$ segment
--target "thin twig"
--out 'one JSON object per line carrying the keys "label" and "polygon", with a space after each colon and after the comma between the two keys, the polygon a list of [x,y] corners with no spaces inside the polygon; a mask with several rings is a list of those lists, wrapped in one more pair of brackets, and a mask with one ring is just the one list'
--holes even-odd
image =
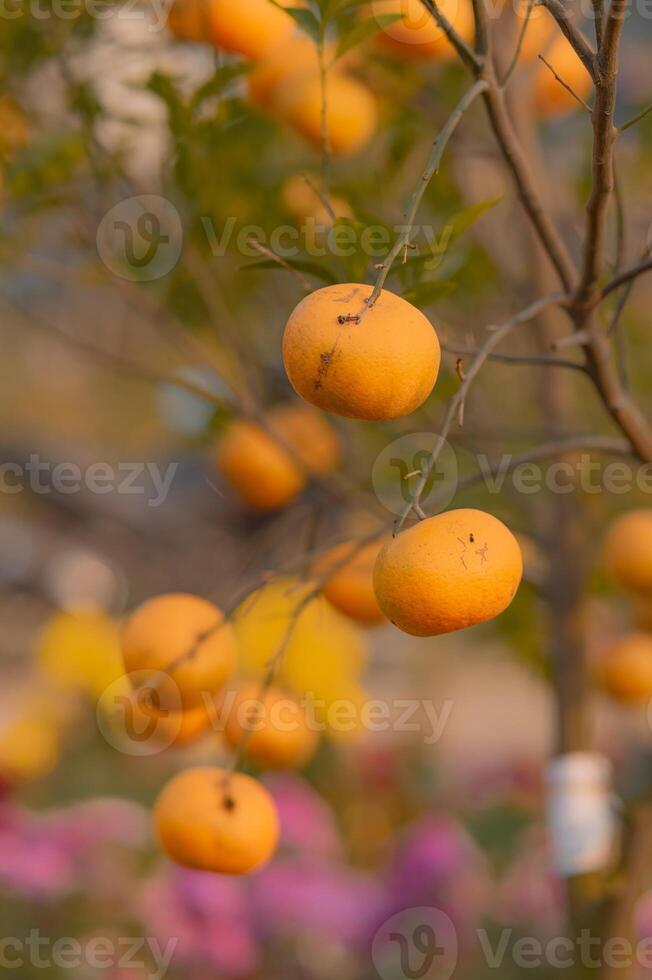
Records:
{"label": "thin twig", "polygon": [[527,30],[535,4],[535,0],[528,0],[528,3],[525,16],[522,23],[513,57],[507,69],[500,82],[502,88],[506,87],[518,64]]}
{"label": "thin twig", "polygon": [[305,291],[311,291],[313,288],[312,284],[302,275],[300,271],[294,268],[284,259],[255,238],[251,238],[247,240],[247,244],[254,249],[294,275],[297,280]]}
{"label": "thin twig", "polygon": [[583,63],[590,75],[595,81],[598,71],[596,53],[587,38],[572,20],[572,13],[562,0],[541,0],[542,3],[551,14],[557,22],[561,30]]}
{"label": "thin twig", "polygon": [[652,256],[649,256],[636,265],[624,271],[610,280],[603,288],[601,296],[604,298],[621,286],[637,278],[652,269]]}
{"label": "thin twig", "polygon": [[443,448],[455,418],[460,416],[469,390],[479,371],[491,353],[514,328],[533,319],[543,310],[550,306],[562,303],[568,299],[567,294],[556,294],[535,301],[489,334],[486,341],[478,351],[472,363],[466,371],[464,380],[450,402],[436,443],[430,455],[421,468],[421,475],[416,485],[413,495],[396,522],[395,533],[399,532],[412,511],[419,513],[421,506],[421,498],[431,473]]}
{"label": "thin twig", "polygon": [[402,230],[381,267],[371,294],[366,302],[366,308],[370,309],[379,297],[394,262],[401,253],[409,244],[409,240],[422,198],[433,176],[438,172],[442,157],[448,143],[464,114],[478,96],[487,89],[487,81],[480,80],[475,82],[458,103],[435,139],[430,157],[424,170],[421,175],[405,210]]}
{"label": "thin twig", "polygon": [[538,57],[553,75],[559,84],[568,91],[577,102],[590,114],[592,113],[592,109],[556,71],[544,55],[540,53]]}
{"label": "thin twig", "polygon": [[446,35],[449,41],[455,49],[462,60],[468,67],[477,72],[482,68],[483,64],[482,60],[460,34],[456,30],[448,19],[442,12],[434,0],[419,0],[426,9],[434,18],[437,23]]}
{"label": "thin twig", "polygon": [[644,109],[619,127],[618,128],[619,133],[623,133],[635,125],[649,114],[652,110],[652,105],[649,105]]}
{"label": "thin twig", "polygon": [[[552,367],[556,367],[584,372],[586,371],[585,365],[579,361],[573,361],[548,355],[515,355],[492,353],[487,359],[493,361],[514,365]],[[468,349],[442,344],[442,350],[450,354],[474,357],[479,353],[478,349]]]}

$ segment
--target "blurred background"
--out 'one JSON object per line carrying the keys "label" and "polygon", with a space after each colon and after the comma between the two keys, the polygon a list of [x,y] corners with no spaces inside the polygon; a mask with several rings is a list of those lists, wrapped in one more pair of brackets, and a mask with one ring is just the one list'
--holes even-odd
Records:
{"label": "blurred background", "polygon": [[[119,625],[130,609],[159,592],[191,592],[232,611],[263,582],[264,600],[234,619],[247,673],[260,672],[296,581],[310,577],[312,554],[390,524],[405,502],[403,477],[440,426],[446,404],[487,329],[555,286],[524,219],[480,104],[468,111],[424,197],[412,245],[386,282],[434,321],[444,350],[442,373],[429,402],[407,419],[375,424],[327,418],[338,451],[330,472],[308,475],[281,505],[252,500],[224,476],[219,446],[240,416],[273,425],[275,405],[296,401],[282,369],[281,334],[290,311],[307,292],[333,282],[373,282],[442,124],[469,83],[466,71],[424,12],[386,4],[317,4],[271,18],[244,0],[209,24],[211,6],[11,2],[0,13],[0,337],[0,898],[4,944],[5,969],[20,954],[19,975],[130,980],[147,977],[447,978],[451,971],[404,973],[371,956],[373,936],[393,916],[422,906],[439,910],[453,923],[459,952],[454,976],[478,979],[496,974],[478,946],[477,930],[545,941],[568,930],[568,891],[552,872],[544,818],[544,766],[560,745],[603,751],[613,762],[623,806],[649,795],[651,734],[646,698],[605,690],[597,667],[612,641],[652,626],[649,609],[610,583],[598,559],[605,528],[622,510],[646,506],[649,488],[633,463],[616,485],[606,455],[572,455],[569,493],[553,492],[547,460],[539,460],[537,488],[525,491],[507,470],[498,484],[477,477],[482,460],[500,463],[557,437],[617,434],[570,348],[559,355],[571,365],[534,363],[567,328],[555,312],[512,336],[504,359],[487,362],[453,433],[429,507],[474,506],[495,513],[519,536],[526,563],[525,581],[510,609],[495,622],[450,636],[417,640],[382,622],[369,629],[319,599],[296,636],[283,681],[296,692],[322,698],[328,719],[317,750],[303,770],[259,773],[280,808],[283,840],[274,861],[246,880],[181,869],[162,855],[152,836],[150,807],[166,779],[189,764],[226,764],[232,749],[210,729],[191,743],[132,753],[112,712],[111,694],[122,688]],[[572,251],[578,249],[590,176],[591,118],[536,56],[559,44],[548,12],[535,8],[508,92],[511,112],[549,205]],[[621,140],[609,252],[614,268],[636,261],[648,247],[652,162],[652,115]],[[613,335],[620,371],[650,417],[649,282],[639,281]],[[634,116],[651,98],[650,20],[632,10],[624,28],[618,118]],[[559,678],[574,656],[586,664],[579,691],[590,744],[568,745]],[[314,25],[320,12],[328,24],[325,47],[331,152],[323,153]],[[492,5],[498,59],[510,65],[524,10]],[[545,56],[589,103],[591,90],[566,50]],[[652,874],[637,908],[637,938],[652,933]],[[550,976],[550,966],[525,967],[506,952],[500,977]],[[361,711],[366,703],[387,705],[389,721],[372,724]],[[52,955],[59,938],[75,939],[88,954]],[[349,725],[328,711],[341,700],[356,707]],[[467,32],[471,12],[461,5],[449,15]],[[34,929],[47,943],[25,946]],[[396,33],[409,13],[411,34]]]}

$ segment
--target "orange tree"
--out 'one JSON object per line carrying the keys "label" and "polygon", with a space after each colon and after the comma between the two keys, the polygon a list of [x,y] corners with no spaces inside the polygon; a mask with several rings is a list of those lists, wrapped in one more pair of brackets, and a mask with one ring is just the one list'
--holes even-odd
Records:
{"label": "orange tree", "polygon": [[[585,29],[560,0],[498,8],[480,0],[453,10],[432,1],[360,4],[341,0],[309,0],[302,4],[179,2],[173,5],[163,47],[193,58],[167,67],[165,59],[122,79],[116,102],[92,66],[102,41],[97,19],[85,8],[75,20],[40,20],[23,11],[9,21],[1,54],[8,88],[1,141],[11,261],[42,278],[75,282],[91,275],[98,292],[117,293],[188,363],[200,363],[218,379],[217,389],[157,367],[137,352],[61,329],[60,338],[80,352],[150,381],[168,380],[215,405],[220,472],[250,506],[274,512],[312,493],[318,509],[372,508],[363,467],[338,465],[339,451],[321,415],[269,406],[294,390],[319,409],[379,426],[372,434],[352,422],[349,437],[370,462],[382,444],[413,429],[436,432],[431,445],[404,474],[404,504],[394,521],[382,519],[324,565],[318,559],[332,539],[292,558],[276,575],[312,568],[308,586],[300,586],[263,672],[261,698],[273,687],[302,616],[341,575],[353,574],[360,556],[390,535],[375,564],[376,593],[370,598],[371,562],[361,569],[365,619],[370,602],[410,633],[435,634],[483,621],[508,607],[520,580],[522,558],[511,532],[490,513],[468,509],[432,516],[450,501],[431,486],[449,439],[461,451],[480,444],[489,451],[484,467],[461,473],[458,494],[537,459],[567,465],[580,451],[652,462],[652,430],[636,395],[645,364],[627,365],[628,300],[636,282],[652,265],[639,214],[628,221],[626,183],[617,168],[618,150],[646,126],[644,105],[622,122],[616,97],[626,0],[595,0]],[[590,514],[576,476],[560,491],[518,500],[513,508],[545,559],[521,601],[532,603],[534,589],[548,609],[547,651],[541,667],[549,674],[558,709],[556,755],[590,749],[582,596],[606,506]],[[269,587],[267,575],[230,598],[224,613],[195,630],[189,620],[130,642],[146,604],[126,628],[128,667],[173,678],[187,701],[214,646],[223,653],[242,602]],[[245,870],[273,848],[273,818],[264,821],[266,845],[256,857],[239,851],[239,823],[228,829],[219,855],[197,846],[215,818],[202,772],[195,773],[196,819],[175,826],[175,783],[165,790],[158,808],[162,841],[174,855],[197,865]],[[638,875],[619,893],[618,870],[606,869],[599,892],[579,874],[570,878],[569,905],[574,929],[595,913],[616,917],[604,934],[629,929]],[[157,114],[157,152],[140,161],[128,93],[139,85]],[[53,205],[75,222],[66,264],[35,247]],[[213,777],[223,788],[220,826],[238,811],[238,794],[255,803],[256,791],[235,772],[248,752],[245,732],[232,769]],[[61,125],[39,128],[39,106],[23,82],[43,79],[55,71],[62,91]],[[636,809],[625,860],[640,868],[651,830]],[[588,167],[564,156],[554,139],[558,127],[587,149]],[[507,411],[491,371],[513,393],[519,412]],[[391,226],[401,194],[407,201],[400,224]],[[480,197],[485,184],[500,188],[500,196]],[[625,160],[633,181],[644,164]],[[510,446],[518,451],[502,461],[494,451]],[[437,382],[441,345],[447,370]],[[32,325],[52,330],[29,309]],[[472,162],[479,151],[488,176]],[[530,368],[531,385],[515,379]]]}

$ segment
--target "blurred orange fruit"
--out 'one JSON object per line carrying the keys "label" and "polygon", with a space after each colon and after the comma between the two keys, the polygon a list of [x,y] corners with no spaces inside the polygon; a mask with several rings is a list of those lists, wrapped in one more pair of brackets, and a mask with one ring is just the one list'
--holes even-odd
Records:
{"label": "blurred orange fruit", "polygon": [[254,682],[243,683],[235,692],[227,692],[221,701],[222,717],[225,738],[230,745],[236,749],[246,737],[245,755],[252,761],[263,768],[300,768],[308,762],[315,752],[318,742],[318,733],[305,708],[294,695],[281,687],[271,687],[261,696],[261,685]]}
{"label": "blurred orange fruit", "polygon": [[[545,57],[557,74],[581,99],[586,100],[592,89],[592,80],[584,65],[563,34],[559,36],[545,53]],[[546,64],[541,63],[537,69],[534,79],[534,92],[535,106],[539,114],[544,117],[553,117],[582,108],[577,100],[555,77]]]}
{"label": "blurred orange fruit", "polygon": [[597,668],[597,680],[600,687],[612,697],[617,700],[629,703],[641,703],[652,697],[652,635],[644,632],[634,632],[618,640],[607,652]]}
{"label": "blurred orange fruit", "polygon": [[[221,49],[255,59],[263,57],[289,36],[296,26],[292,18],[268,0],[174,0],[168,15],[168,26],[175,36],[187,40],[208,42]],[[301,6],[300,0],[292,1],[284,6]]]}
{"label": "blurred orange fruit", "polygon": [[296,392],[307,401],[326,411],[346,417],[370,420],[383,420],[408,415],[427,399],[435,383],[440,365],[440,347],[433,325],[417,308],[388,290],[383,290],[373,308],[367,308],[366,303],[372,291],[370,286],[357,283],[348,283],[324,287],[305,297],[292,312],[286,326],[283,339],[283,358],[288,377]]}
{"label": "blurred orange fruit", "polygon": [[0,157],[7,158],[11,156],[12,151],[25,145],[28,141],[29,133],[26,119],[23,112],[13,99],[6,95],[0,97]]}
{"label": "blurred orange fruit", "polygon": [[603,546],[603,563],[606,570],[617,583],[625,588],[637,593],[652,593],[652,509],[636,509],[623,514],[612,523],[606,534]]}
{"label": "blurred orange fruit", "polygon": [[[455,57],[455,51],[444,31],[437,23],[435,19],[419,0],[373,0],[364,10],[367,16],[401,15],[400,19],[382,29],[377,36],[377,40],[380,45],[394,52],[412,58],[424,58],[447,59]],[[474,35],[474,21],[470,0],[440,0],[437,7],[462,37],[468,42],[472,42]]]}
{"label": "blurred orange fruit", "polygon": [[507,609],[516,593],[522,576],[522,560],[519,545],[511,531],[499,520],[486,512],[472,509],[460,509],[447,512],[422,521],[402,532],[386,544],[378,557],[374,571],[374,585],[379,605],[387,617],[404,632],[420,636],[436,635],[462,629],[491,619]]}
{"label": "blurred orange fruit", "polygon": [[249,98],[253,103],[261,108],[268,108],[273,104],[274,94],[280,82],[287,77],[311,73],[317,76],[319,72],[319,62],[317,46],[307,34],[299,31],[290,35],[288,39],[276,46],[254,65],[247,78]]}
{"label": "blurred orange fruit", "polygon": [[[327,115],[329,148],[334,155],[345,156],[360,152],[369,142],[376,131],[378,119],[377,103],[371,91],[360,81],[342,72],[330,72],[327,82]],[[319,74],[313,71],[288,74],[276,85],[272,108],[317,150],[322,148],[322,92]]]}
{"label": "blurred orange fruit", "polygon": [[301,404],[285,403],[271,409],[266,418],[269,432],[256,423],[241,418],[230,423],[217,445],[217,465],[223,476],[249,506],[262,511],[278,509],[288,504],[305,488],[311,475],[326,474],[338,465],[340,454],[339,440],[331,426],[316,412]]}
{"label": "blurred orange fruit", "polygon": [[267,790],[257,781],[246,775],[211,767],[197,767],[179,773],[165,785],[154,806],[154,820],[157,837],[164,851],[176,862],[188,867],[235,875],[251,872],[269,860],[276,848],[279,835],[279,822],[275,804]]}
{"label": "blurred orange fruit", "polygon": [[[178,711],[171,711],[155,707],[149,703],[147,692],[134,692],[130,701],[129,722],[133,730],[141,735],[146,732],[146,737],[164,747],[184,747],[194,743],[207,733],[212,721],[210,709],[204,704]],[[217,708],[213,706],[215,712],[217,717]]]}
{"label": "blurred orange fruit", "polygon": [[326,578],[322,593],[335,608],[342,613],[357,621],[369,626],[385,621],[385,617],[378,604],[373,585],[373,568],[378,555],[384,544],[381,539],[361,546],[354,541],[345,542],[331,549],[318,559],[313,568],[313,573],[317,579]]}
{"label": "blurred orange fruit", "polygon": [[[309,179],[301,175],[294,175],[286,180],[281,188],[280,196],[282,205],[285,210],[299,219],[312,218],[317,225],[331,225],[333,220],[323,201],[317,189],[320,182],[318,178]],[[341,217],[352,218],[353,214],[350,207],[343,198],[330,194],[328,202],[336,218]]]}
{"label": "blurred orange fruit", "polygon": [[169,710],[198,706],[222,687],[234,669],[236,658],[236,647],[231,625],[225,622],[221,610],[206,599],[186,594],[165,594],[150,599],[137,608],[129,617],[122,631],[122,652],[126,673],[137,676],[138,686],[146,686],[150,681],[158,699],[156,705]]}

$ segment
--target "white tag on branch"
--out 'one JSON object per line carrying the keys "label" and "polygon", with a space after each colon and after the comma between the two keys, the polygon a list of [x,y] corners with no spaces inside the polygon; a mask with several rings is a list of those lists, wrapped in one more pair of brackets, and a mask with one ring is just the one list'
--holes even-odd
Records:
{"label": "white tag on branch", "polygon": [[616,832],[616,813],[611,789],[612,767],[608,758],[600,753],[576,752],[559,756],[551,761],[546,774],[548,826],[553,866],[557,875],[564,878],[599,870],[610,864],[613,856]]}

